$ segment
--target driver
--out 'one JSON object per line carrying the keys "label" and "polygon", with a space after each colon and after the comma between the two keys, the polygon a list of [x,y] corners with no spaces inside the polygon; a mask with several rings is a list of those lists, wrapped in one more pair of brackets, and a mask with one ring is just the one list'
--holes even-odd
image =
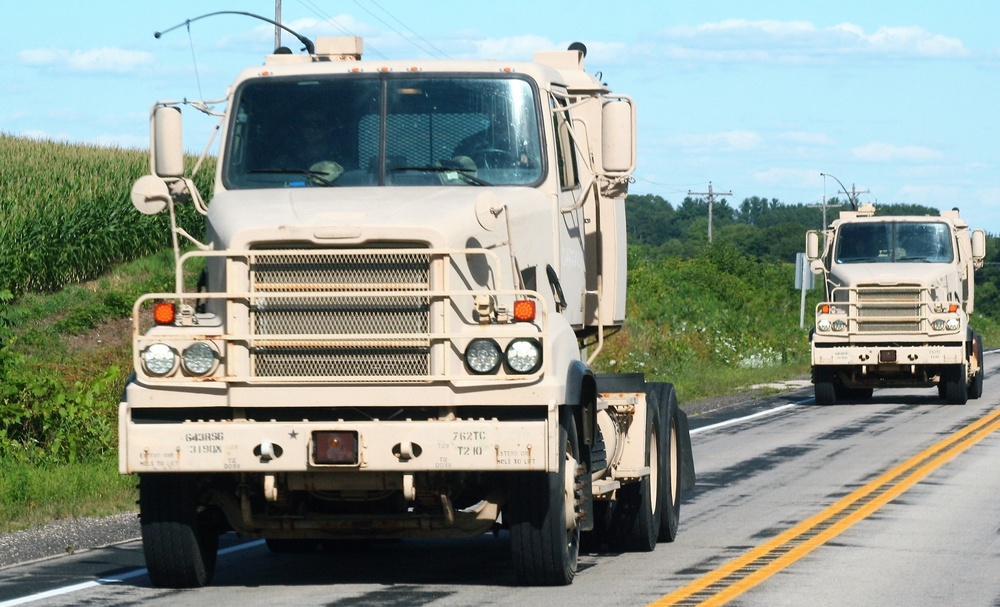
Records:
{"label": "driver", "polygon": [[276,168],[307,171],[314,173],[326,181],[333,181],[343,173],[343,167],[333,159],[340,157],[338,139],[335,128],[326,112],[316,109],[308,109],[300,113],[290,116],[284,149],[275,157]]}

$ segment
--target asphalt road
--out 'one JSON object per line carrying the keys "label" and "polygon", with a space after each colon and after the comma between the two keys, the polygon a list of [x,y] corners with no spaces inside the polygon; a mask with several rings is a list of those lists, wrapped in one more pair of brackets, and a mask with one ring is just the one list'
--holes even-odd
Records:
{"label": "asphalt road", "polygon": [[212,587],[183,591],[153,589],[144,573],[140,543],[134,542],[0,569],[0,607],[11,605],[240,605],[455,605],[692,605],[701,603],[758,606],[1000,605],[1000,390],[999,357],[990,355],[984,396],[963,406],[942,404],[935,390],[879,390],[870,403],[819,407],[811,401],[811,388],[692,416],[697,486],[684,497],[679,538],[647,554],[583,554],[574,585],[562,588],[522,588],[513,586],[507,534],[470,540],[412,541],[374,546],[365,552],[272,555],[261,542],[242,542],[226,536]]}

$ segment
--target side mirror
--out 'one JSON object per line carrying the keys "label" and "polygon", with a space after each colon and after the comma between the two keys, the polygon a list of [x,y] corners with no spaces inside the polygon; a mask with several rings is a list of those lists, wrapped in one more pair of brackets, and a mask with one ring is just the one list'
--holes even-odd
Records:
{"label": "side mirror", "polygon": [[630,100],[624,99],[607,101],[602,107],[602,166],[604,171],[608,173],[628,173],[635,169],[635,122],[634,107]]}
{"label": "side mirror", "polygon": [[978,229],[972,231],[972,256],[975,261],[979,261],[985,259],[986,253],[986,234],[984,230]]}
{"label": "side mirror", "polygon": [[171,198],[168,185],[162,178],[152,175],[146,175],[136,181],[131,191],[131,200],[135,208],[142,213],[148,215],[154,215],[164,211]]}
{"label": "side mirror", "polygon": [[174,106],[158,106],[153,110],[152,123],[152,168],[155,175],[164,178],[176,178],[183,177],[184,171],[184,160],[182,140],[182,127],[181,112],[179,108]]}
{"label": "side mirror", "polygon": [[805,254],[807,259],[810,261],[814,261],[819,259],[821,255],[820,250],[820,232],[813,230],[806,233],[806,250]]}

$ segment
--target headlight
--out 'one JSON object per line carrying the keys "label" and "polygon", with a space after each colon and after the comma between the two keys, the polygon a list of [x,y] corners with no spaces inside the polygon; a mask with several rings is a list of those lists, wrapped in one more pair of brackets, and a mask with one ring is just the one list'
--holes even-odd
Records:
{"label": "headlight", "polygon": [[830,330],[831,326],[831,322],[827,319],[823,318],[817,322],[817,328],[821,331],[825,332]]}
{"label": "headlight", "polygon": [[161,376],[168,374],[175,368],[177,356],[175,351],[168,345],[161,343],[155,343],[146,348],[142,355],[144,367],[150,375]]}
{"label": "headlight", "polygon": [[950,331],[957,331],[960,327],[960,320],[956,318],[950,318],[946,323],[946,329]]}
{"label": "headlight", "polygon": [[182,354],[182,363],[185,369],[190,373],[194,375],[201,376],[207,374],[214,368],[216,360],[216,352],[207,342],[196,342],[185,349]]}
{"label": "headlight", "polygon": [[944,319],[935,319],[932,323],[932,328],[936,331],[943,331],[945,328],[945,323]]}
{"label": "headlight", "polygon": [[493,339],[483,339],[481,338],[472,340],[467,347],[465,353],[465,357],[466,363],[472,372],[478,374],[488,374],[495,373],[498,369],[501,363],[501,351],[499,346]]}
{"label": "headlight", "polygon": [[505,353],[505,356],[508,368],[515,373],[524,374],[529,374],[537,371],[541,364],[542,356],[541,347],[538,341],[533,339],[515,339],[508,346]]}
{"label": "headlight", "polygon": [[832,329],[839,332],[846,330],[847,326],[846,322],[840,319],[833,321],[832,325]]}

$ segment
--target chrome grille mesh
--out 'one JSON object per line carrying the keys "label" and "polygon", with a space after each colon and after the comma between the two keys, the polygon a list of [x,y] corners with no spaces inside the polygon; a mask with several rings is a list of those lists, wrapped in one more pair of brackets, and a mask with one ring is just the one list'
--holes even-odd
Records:
{"label": "chrome grille mesh", "polygon": [[256,338],[251,348],[253,375],[260,377],[340,377],[421,376],[429,373],[430,299],[428,295],[430,276],[430,255],[417,253],[381,253],[319,254],[312,252],[307,255],[259,253],[253,257],[250,267],[251,292],[262,294],[250,303],[251,332]]}
{"label": "chrome grille mesh", "polygon": [[883,288],[859,288],[857,292],[857,304],[858,332],[863,333],[913,333],[921,331],[921,317],[923,305],[921,301],[921,290],[917,288]]}

